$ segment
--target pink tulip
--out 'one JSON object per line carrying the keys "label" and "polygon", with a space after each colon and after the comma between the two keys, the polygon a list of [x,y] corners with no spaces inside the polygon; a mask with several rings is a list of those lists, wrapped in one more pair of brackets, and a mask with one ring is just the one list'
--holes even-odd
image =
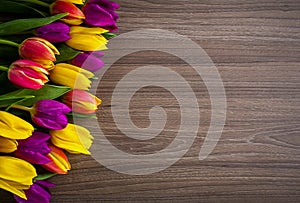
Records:
{"label": "pink tulip", "polygon": [[8,77],[11,82],[16,85],[23,88],[35,89],[39,89],[43,87],[45,83],[49,82],[47,75],[49,74],[47,70],[41,65],[35,62],[28,60],[18,60],[14,62],[13,62],[9,68],[8,71]]}

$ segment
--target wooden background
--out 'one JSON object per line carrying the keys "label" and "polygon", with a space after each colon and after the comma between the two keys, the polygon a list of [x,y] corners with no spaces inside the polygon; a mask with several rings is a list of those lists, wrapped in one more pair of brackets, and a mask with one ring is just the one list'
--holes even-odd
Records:
{"label": "wooden background", "polygon": [[[131,99],[132,121],[139,127],[146,127],[149,123],[148,113],[152,105],[162,105],[168,113],[168,120],[165,129],[158,138],[143,142],[138,142],[127,138],[118,131],[111,117],[110,106],[111,93],[117,82],[129,71],[144,65],[155,64],[167,66],[184,76],[194,89],[199,101],[201,116],[200,131],[192,147],[182,159],[168,169],[151,175],[135,176],[120,174],[105,168],[88,156],[69,156],[73,169],[68,176],[56,176],[51,180],[58,185],[51,190],[53,195],[52,203],[72,202],[177,202],[300,202],[300,49],[300,0],[172,0],[166,1],[152,0],[116,1],[121,4],[119,26],[119,33],[148,28],[168,29],[190,38],[201,46],[209,55],[217,67],[224,82],[228,104],[226,125],[218,145],[207,159],[199,161],[197,157],[210,123],[210,102],[207,90],[203,82],[189,66],[174,56],[151,51],[132,54],[121,59],[108,71],[97,94],[104,100],[98,115],[103,130],[112,143],[123,151],[138,154],[155,152],[167,146],[176,135],[180,121],[179,107],[175,98],[168,92],[162,89],[151,87],[142,89]],[[9,193],[0,192],[0,202],[8,203],[13,201]]]}

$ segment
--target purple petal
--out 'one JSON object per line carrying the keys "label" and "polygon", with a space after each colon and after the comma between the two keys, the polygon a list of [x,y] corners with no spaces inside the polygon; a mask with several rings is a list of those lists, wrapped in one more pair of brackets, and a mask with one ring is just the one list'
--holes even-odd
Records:
{"label": "purple petal", "polygon": [[94,54],[91,52],[87,53],[84,53],[78,54],[75,58],[70,61],[70,63],[76,66],[78,66],[87,70],[94,72],[98,70],[104,66],[104,62],[99,58],[99,56],[103,56],[103,52],[99,52]]}
{"label": "purple petal", "polygon": [[14,156],[15,156],[22,159],[27,161],[33,164],[37,164],[41,165],[49,163],[51,160],[45,156],[47,154],[43,154],[35,151],[25,150],[18,150],[14,152]]}
{"label": "purple petal", "polygon": [[[30,137],[24,140],[20,140],[18,141],[19,147],[26,148],[30,147],[28,148],[35,146],[33,147],[39,146],[49,140],[52,137],[49,134],[41,132],[35,131]],[[49,149],[50,151],[50,148]]]}
{"label": "purple petal", "polygon": [[93,4],[97,4],[104,7],[112,10],[119,9],[120,7],[120,5],[114,2],[111,2],[107,0],[89,0],[88,3]]}
{"label": "purple petal", "polygon": [[87,4],[84,8],[83,6],[83,11],[85,15],[86,19],[85,20],[86,24],[92,26],[97,26],[101,27],[106,26],[111,26],[115,24],[115,21],[112,15],[107,11],[98,5],[96,4]]}
{"label": "purple petal", "polygon": [[[40,114],[32,117],[33,122],[39,126],[42,127],[54,130],[60,130],[66,127],[68,123],[68,120],[66,116],[62,114],[57,116],[58,117],[54,118],[45,114]],[[52,120],[55,119],[57,120]]]}
{"label": "purple petal", "polygon": [[45,39],[52,43],[64,42],[72,38],[69,35],[65,34],[58,34],[60,35],[53,33],[47,33],[45,34],[37,34],[37,36]]}
{"label": "purple petal", "polygon": [[53,100],[38,100],[40,101],[36,102],[35,107],[36,111],[41,112],[43,112],[45,114],[54,115],[63,113],[64,114],[69,113],[71,110],[68,106],[60,102]]}
{"label": "purple petal", "polygon": [[46,203],[50,203],[51,195],[47,190],[38,184],[35,184],[35,183],[29,188],[31,189],[26,190],[25,193],[28,200],[23,199],[15,195],[14,194],[14,199],[19,203],[41,203],[39,202]]}
{"label": "purple petal", "polygon": [[37,180],[34,182],[42,187],[46,188],[50,187],[54,187],[55,185],[55,184],[46,180]]}
{"label": "purple petal", "polygon": [[46,25],[42,26],[36,30],[36,34],[37,36],[45,39],[53,43],[62,42],[66,41],[70,39],[70,36],[68,35],[70,31],[70,27],[67,25],[61,22],[56,22]]}

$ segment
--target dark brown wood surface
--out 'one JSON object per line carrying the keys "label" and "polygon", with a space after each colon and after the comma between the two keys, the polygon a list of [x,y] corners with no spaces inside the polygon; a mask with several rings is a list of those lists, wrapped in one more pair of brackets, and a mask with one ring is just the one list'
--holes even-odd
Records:
{"label": "dark brown wood surface", "polygon": [[[141,52],[124,57],[113,65],[106,75],[98,89],[98,96],[104,100],[98,115],[98,119],[105,133],[111,142],[121,150],[136,154],[152,153],[166,147],[176,135],[180,121],[179,107],[176,100],[168,91],[155,87],[143,88],[131,99],[132,121],[139,127],[146,127],[149,123],[148,113],[152,105],[161,105],[167,110],[168,120],[165,129],[158,138],[148,141],[138,142],[127,138],[118,131],[111,116],[110,102],[112,92],[116,84],[127,72],[141,66],[154,64],[167,66],[184,76],[190,83],[199,99],[201,118],[200,130],[194,144],[183,158],[167,169],[150,175],[135,176],[121,174],[105,168],[88,156],[81,155],[69,156],[73,169],[67,176],[57,176],[51,179],[57,186],[51,190],[53,195],[52,203],[73,202],[193,202],[281,202],[300,202],[300,0],[294,0],[202,0],[172,0],[166,1],[152,0],[116,1],[121,4],[119,26],[119,33],[149,28],[167,29],[188,37],[201,46],[211,58],[218,69],[224,83],[228,104],[226,125],[217,146],[207,159],[199,161],[198,154],[210,124],[210,102],[208,93],[204,83],[187,64],[172,55],[149,51]],[[0,192],[0,202],[8,203],[13,201],[9,193]]]}

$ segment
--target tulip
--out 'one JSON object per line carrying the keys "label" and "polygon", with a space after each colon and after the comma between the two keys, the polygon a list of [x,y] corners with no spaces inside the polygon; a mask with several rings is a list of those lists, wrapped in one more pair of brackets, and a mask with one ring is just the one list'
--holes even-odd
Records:
{"label": "tulip", "polygon": [[71,39],[67,41],[66,42],[67,45],[75,49],[83,51],[88,51],[105,50],[107,49],[106,45],[108,41],[106,38],[101,35],[101,34],[109,32],[108,31],[108,30],[98,27],[92,28],[77,26],[72,26],[70,32]]}
{"label": "tulip", "polygon": [[33,126],[31,124],[24,120],[10,113],[4,111],[0,111],[0,136],[11,139],[25,139],[31,136],[34,130]]}
{"label": "tulip", "polygon": [[50,149],[48,146],[48,142],[50,139],[50,135],[42,132],[36,132],[38,131],[34,132],[32,136],[24,140],[19,140],[18,142],[19,144],[16,151],[14,152],[14,156],[15,156],[22,159],[27,161],[33,164],[45,164],[50,162],[50,160],[47,156],[48,153],[50,153]]}
{"label": "tulip", "polygon": [[68,123],[68,120],[66,114],[70,112],[71,110],[69,107],[62,103],[54,100],[40,100],[35,103],[35,104],[32,109],[31,114],[32,119],[34,123],[41,127],[47,128],[50,129],[59,130],[65,128]]}
{"label": "tulip", "polygon": [[84,4],[85,0],[61,0],[63,1],[75,4]]}
{"label": "tulip", "polygon": [[79,68],[79,67],[64,63],[58,63],[60,64],[56,64],[55,69],[52,70],[50,76],[51,81],[55,83],[60,85],[64,85],[70,87],[74,89],[88,90],[92,82],[88,79],[94,77],[94,75],[92,72]]}
{"label": "tulip", "polygon": [[10,192],[24,199],[27,199],[24,190],[29,189],[30,187],[33,183],[33,178],[37,176],[37,174],[35,168],[29,163],[21,159],[9,156],[0,156],[0,188],[1,188]]}
{"label": "tulip", "polygon": [[54,66],[53,61],[56,61],[55,54],[59,56],[59,52],[53,44],[42,38],[36,37],[30,37],[32,38],[28,38],[22,42],[19,48],[19,53],[22,58],[34,61],[39,63],[45,67],[45,68],[51,70]]}
{"label": "tulip", "polygon": [[83,68],[92,72],[94,72],[98,70],[104,66],[104,62],[99,58],[104,55],[103,52],[97,51],[94,52],[84,52],[79,54],[70,61],[71,64],[79,67]]}
{"label": "tulip", "polygon": [[69,36],[70,29],[69,26],[61,22],[55,22],[39,27],[35,32],[37,36],[45,39],[52,43],[63,42],[68,40],[72,37]]}
{"label": "tulip", "polygon": [[18,142],[16,140],[5,138],[0,136],[0,153],[11,153],[15,151],[16,149],[17,151]]}
{"label": "tulip", "polygon": [[64,103],[71,108],[73,112],[84,114],[90,114],[95,112],[98,110],[98,106],[100,105],[102,101],[97,97],[85,91],[81,90],[73,90],[63,95],[62,99],[63,103]]}
{"label": "tulip", "polygon": [[116,22],[118,18],[118,14],[114,11],[120,7],[117,3],[112,2],[105,0],[90,0],[82,9],[86,17],[85,22],[86,24],[90,26],[101,27],[106,29],[112,32],[113,31],[117,30]]}
{"label": "tulip", "polygon": [[42,165],[46,170],[59,174],[67,174],[68,172],[71,168],[71,166],[69,162],[67,157],[63,151],[63,150],[51,144],[50,143],[49,147],[51,151],[47,156],[51,161],[49,163]]}
{"label": "tulip", "polygon": [[64,13],[68,13],[68,15],[67,16],[60,19],[63,22],[72,25],[78,25],[82,24],[85,17],[81,10],[73,4],[67,1],[59,0],[57,1],[55,1],[52,5],[51,3],[50,10],[51,14],[54,15]]}
{"label": "tulip", "polygon": [[73,124],[68,124],[66,128],[62,130],[51,130],[50,132],[51,138],[51,142],[56,146],[66,150],[70,153],[77,154],[81,153],[84,154],[91,154],[88,150],[91,146],[93,138],[93,137],[87,129],[81,126],[80,126]]}
{"label": "tulip", "polygon": [[20,87],[32,89],[39,89],[43,87],[45,83],[49,82],[47,75],[49,74],[47,70],[41,65],[38,63],[28,60],[18,60],[14,62],[13,62],[8,70],[8,77],[11,82],[16,85]]}
{"label": "tulip", "polygon": [[14,194],[14,199],[15,199],[17,203],[38,203],[36,202],[45,203],[50,203],[51,195],[48,189],[50,187],[52,187],[56,185],[48,181],[42,180],[44,181],[38,180],[37,181],[36,180],[32,186],[27,190],[25,192],[27,199],[28,200],[25,200],[15,195]]}

